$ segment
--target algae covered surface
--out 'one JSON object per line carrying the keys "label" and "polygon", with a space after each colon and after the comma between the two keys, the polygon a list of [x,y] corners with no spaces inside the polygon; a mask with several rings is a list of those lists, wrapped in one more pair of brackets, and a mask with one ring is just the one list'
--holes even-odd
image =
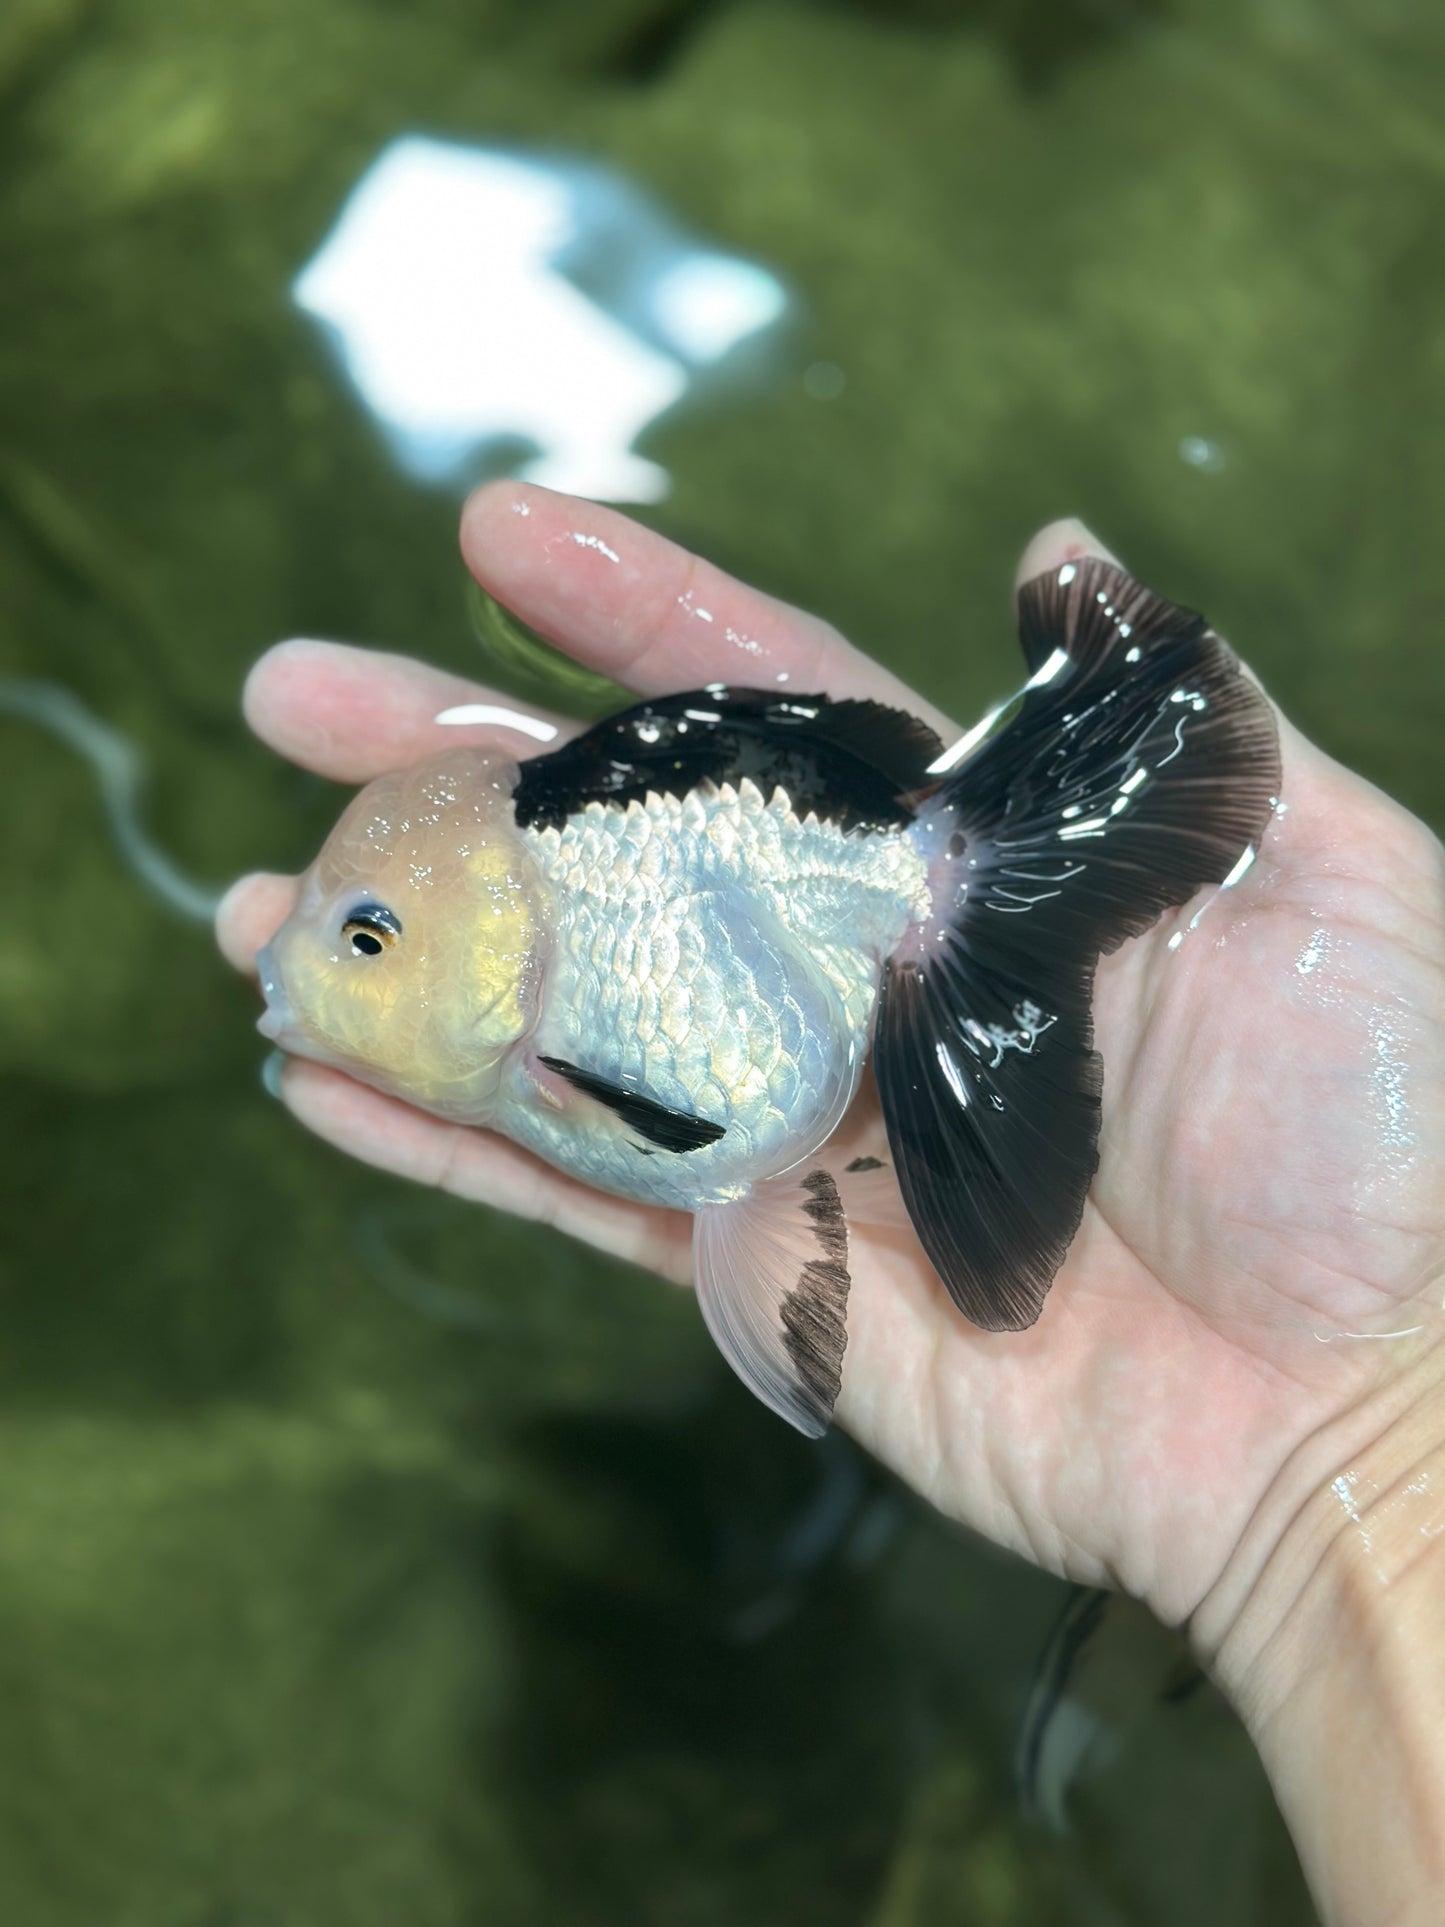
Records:
{"label": "algae covered surface", "polygon": [[[1445,819],[1445,584],[1435,563],[1445,469],[1445,17],[1403,0],[1076,0],[701,5],[679,0],[234,0],[12,0],[0,20],[0,675],[62,682],[144,754],[150,825],[176,860],[202,879],[303,862],[335,816],[337,794],[246,740],[237,700],[248,663],[278,635],[334,635],[479,667],[454,540],[458,491],[406,479],[289,287],[380,150],[408,132],[605,163],[656,196],[688,231],[782,279],[792,311],[749,381],[664,416],[640,444],[674,479],[647,517],[741,573],[826,614],[962,718],[1013,681],[1007,585],[1020,544],[1048,516],[1080,512],[1143,577],[1211,614],[1301,725],[1438,825]],[[1010,1775],[1013,1723],[1062,1589],[936,1522],[841,1439],[810,1448],[749,1402],[711,1351],[688,1298],[538,1231],[390,1182],[304,1139],[259,1087],[254,997],[118,860],[88,768],[52,737],[0,711],[6,780],[0,932],[0,1918],[27,1927],[529,1927],[529,1923],[943,1927],[950,1923],[1308,1921],[1292,1858],[1244,1739],[1207,1693],[1161,1709],[1135,1679],[1064,1838],[1024,1822]]]}

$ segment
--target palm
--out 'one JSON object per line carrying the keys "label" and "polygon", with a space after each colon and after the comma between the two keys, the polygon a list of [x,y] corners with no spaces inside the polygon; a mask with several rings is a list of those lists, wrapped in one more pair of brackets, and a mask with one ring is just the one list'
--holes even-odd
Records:
{"label": "palm", "polygon": [[1171,1617],[1185,1616],[1208,1586],[1257,1500],[1292,1449],[1391,1358],[1390,1344],[1355,1343],[1339,1334],[1393,1332],[1418,1322],[1409,1302],[1432,1280],[1445,1245],[1439,1130],[1440,1026],[1445,1013],[1438,851],[1418,825],[1293,738],[1299,784],[1348,801],[1354,824],[1322,865],[1286,815],[1274,850],[1172,950],[1196,905],[1103,964],[1096,1022],[1107,1069],[1103,1155],[1085,1220],[1039,1324],[1029,1334],[988,1337],[961,1323],[925,1263],[880,1247],[852,1320],[856,1348],[876,1354],[845,1388],[846,1419],[938,1503],[1075,1577],[1124,1583]]}
{"label": "palm", "polygon": [[[962,1321],[910,1234],[855,1231],[849,1348],[839,1419],[943,1509],[1074,1577],[1122,1583],[1174,1618],[1193,1609],[1289,1451],[1389,1363],[1394,1347],[1337,1338],[1415,1325],[1408,1302],[1431,1283],[1445,1253],[1442,887],[1438,845],[1403,813],[1284,727],[1286,805],[1259,863],[1188,930],[1196,903],[1102,965],[1095,1014],[1107,1078],[1101,1164],[1084,1221],[1039,1324],[1026,1334],[983,1334]],[[577,654],[645,689],[750,679],[728,645],[803,685],[919,703],[813,621],[740,589],[611,513],[528,490],[524,521],[503,520],[519,493],[489,490],[469,510],[464,544],[486,585]],[[309,1064],[288,1070],[286,1100],[313,1127],[371,1161],[527,1212],[675,1277],[687,1275],[688,1220],[592,1193],[486,1134],[456,1131]],[[415,665],[305,644],[272,654],[250,686],[251,719],[281,750],[352,781],[418,757],[436,740],[436,710],[476,694]],[[221,941],[243,966],[270,934],[290,898],[283,879],[251,879],[227,900]],[[1080,548],[1078,533],[1061,529],[1040,537],[1024,566],[1029,574]],[[844,1126],[859,1148],[876,1146],[882,1126],[867,1094]],[[736,619],[691,623],[698,607]]]}

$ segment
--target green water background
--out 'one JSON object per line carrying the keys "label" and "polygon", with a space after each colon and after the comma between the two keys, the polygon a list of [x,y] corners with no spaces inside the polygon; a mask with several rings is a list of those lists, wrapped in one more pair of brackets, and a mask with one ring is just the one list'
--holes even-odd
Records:
{"label": "green water background", "polygon": [[[248,662],[279,634],[343,635],[475,669],[449,495],[405,482],[287,287],[380,147],[405,131],[586,154],[651,185],[694,232],[782,274],[801,304],[770,376],[751,392],[662,421],[642,444],[677,480],[656,524],[837,623],[962,717],[1013,682],[1006,589],[1016,549],[1043,518],[1080,512],[1150,581],[1211,613],[1302,725],[1439,825],[1445,818],[1441,525],[1445,507],[1445,14],[1404,0],[904,0],[892,6],[611,1],[9,0],[0,18],[0,673],[61,679],[144,749],[157,832],[198,876],[300,863],[331,821],[337,796],[246,740],[236,702]],[[1112,1762],[1084,1786],[1070,1840],[1020,1818],[1007,1759],[1025,1680],[1063,1589],[940,1525],[840,1441],[820,1455],[749,1403],[712,1354],[687,1297],[491,1215],[393,1184],[304,1139],[259,1087],[253,999],[117,862],[85,767],[40,732],[4,718],[0,880],[0,1919],[17,1927],[442,1927],[655,1922],[682,1927],[1308,1921],[1291,1854],[1244,1740],[1209,1693],[1153,1709],[1140,1659]],[[816,399],[801,376],[819,358],[845,371],[842,393]]]}

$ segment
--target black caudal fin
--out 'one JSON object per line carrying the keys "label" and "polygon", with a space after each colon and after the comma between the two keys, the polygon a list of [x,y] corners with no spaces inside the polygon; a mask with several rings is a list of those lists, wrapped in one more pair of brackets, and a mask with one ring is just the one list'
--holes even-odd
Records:
{"label": "black caudal fin", "polygon": [[1032,1325],[1078,1225],[1097,1159],[1102,1065],[1092,1046],[1091,998],[1096,959],[1208,884],[1228,881],[1260,841],[1279,790],[1279,754],[1271,709],[1203,618],[1169,604],[1108,563],[1091,559],[1067,564],[1027,584],[1019,595],[1021,637],[1032,674],[1016,717],[915,801],[935,880],[935,914],[887,965],[875,1037],[874,1068],[905,1202],[925,1249],[963,1313],[988,1330]]}
{"label": "black caudal fin", "polygon": [[703,1205],[695,1218],[694,1265],[699,1302],[710,1333],[734,1370],[760,1400],[810,1438],[826,1432],[841,1385],[849,1285],[847,1225],[837,1183],[826,1169],[817,1168],[768,1180],[743,1200]]}

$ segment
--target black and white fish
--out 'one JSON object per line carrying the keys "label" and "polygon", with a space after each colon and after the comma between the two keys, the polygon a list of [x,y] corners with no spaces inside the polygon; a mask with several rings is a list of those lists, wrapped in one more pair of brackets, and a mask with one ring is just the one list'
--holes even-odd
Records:
{"label": "black and white fish", "polygon": [[1032,1325],[1078,1226],[1096,1161],[1103,1068],[1091,1042],[1095,961],[1206,885],[1225,882],[1260,842],[1280,786],[1276,734],[1269,706],[1204,619],[1165,602],[1107,562],[1068,562],[1023,588],[1018,605],[1029,678],[1012,716],[948,750],[922,721],[876,704],[718,686],[644,703],[521,765],[466,747],[371,784],[355,798],[304,880],[296,909],[260,958],[267,1036],[449,1120],[495,1129],[595,1187],[694,1213],[696,1286],[708,1328],[756,1395],[806,1434],[825,1430],[839,1391],[846,1340],[850,1195],[880,1175],[842,1168],[829,1148],[871,1054],[897,1192],[930,1259],[966,1318],[995,1331]]}

